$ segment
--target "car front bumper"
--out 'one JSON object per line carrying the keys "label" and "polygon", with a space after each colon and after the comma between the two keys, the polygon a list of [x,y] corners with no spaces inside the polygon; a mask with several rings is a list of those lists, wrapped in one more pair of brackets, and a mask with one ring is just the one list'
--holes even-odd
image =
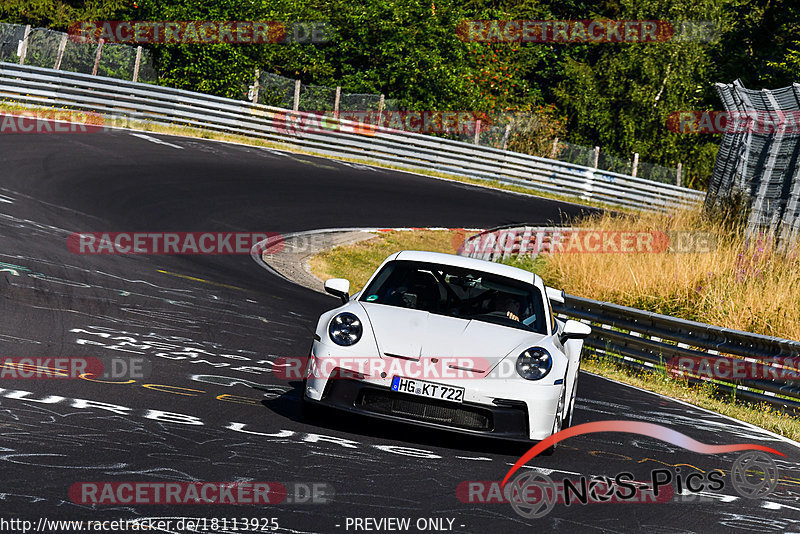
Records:
{"label": "car front bumper", "polygon": [[333,380],[329,380],[323,394],[318,401],[305,396],[305,402],[313,402],[347,412],[433,428],[475,435],[523,441],[529,441],[528,416],[527,407],[524,402],[507,401],[507,403],[490,406],[471,403],[452,403],[393,391],[389,388],[378,386],[359,380],[340,378]]}
{"label": "car front bumper", "polygon": [[[424,426],[476,435],[514,440],[539,441],[551,435],[558,404],[564,387],[556,375],[537,382],[528,381],[517,376],[510,378],[499,377],[493,372],[485,376],[466,378],[450,378],[427,376],[413,364],[403,366],[401,376],[465,388],[463,403],[455,403],[392,391],[391,386],[393,375],[391,366],[379,368],[390,372],[366,375],[356,371],[370,369],[369,364],[364,368],[358,367],[359,356],[347,350],[344,357],[341,349],[315,341],[306,373],[306,382],[303,394],[304,398],[342,410],[385,419],[408,422]],[[341,365],[350,362],[346,368]]]}
{"label": "car front bumper", "polygon": [[[387,386],[377,384],[370,380],[360,380],[335,376],[321,383],[310,378],[304,393],[304,401],[316,403],[347,412],[466,434],[520,441],[542,440],[551,434],[561,388],[549,388],[545,391],[539,390],[537,398],[533,402],[496,396],[490,403],[465,402],[454,403],[393,391]],[[551,393],[546,398],[542,393]],[[321,387],[321,393],[314,386]]]}

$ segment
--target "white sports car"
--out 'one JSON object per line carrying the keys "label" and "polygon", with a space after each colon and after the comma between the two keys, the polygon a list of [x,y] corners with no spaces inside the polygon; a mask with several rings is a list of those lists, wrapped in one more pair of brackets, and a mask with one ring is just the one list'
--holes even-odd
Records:
{"label": "white sports car", "polygon": [[516,440],[542,440],[570,424],[575,398],[583,339],[591,333],[589,325],[571,320],[564,322],[554,316],[549,299],[563,300],[563,292],[545,287],[539,275],[506,265],[453,255],[418,251],[403,251],[390,255],[375,272],[360,293],[349,296],[350,281],[332,278],[325,283],[326,291],[341,298],[343,305],[320,316],[304,381],[303,408],[308,415],[322,405],[353,413],[470,434]]}

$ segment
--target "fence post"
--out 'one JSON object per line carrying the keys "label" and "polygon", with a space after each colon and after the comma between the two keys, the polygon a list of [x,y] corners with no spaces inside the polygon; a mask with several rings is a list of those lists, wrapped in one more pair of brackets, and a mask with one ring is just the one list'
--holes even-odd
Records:
{"label": "fence post", "polygon": [[559,139],[560,138],[556,137],[553,140],[552,148],[550,156],[550,159],[555,159],[555,155],[556,156]]}
{"label": "fence post", "polygon": [[96,52],[94,64],[92,72],[92,76],[98,75],[97,73],[104,43],[104,39],[100,38]]}
{"label": "fence post", "polygon": [[294,98],[293,107],[293,111],[297,112],[299,109],[300,92],[301,82],[298,78],[295,82]]}
{"label": "fence post", "polygon": [[502,145],[502,149],[505,150],[507,149],[508,142],[510,134],[511,126],[511,124],[507,124],[505,128],[505,130]]}
{"label": "fence post", "polygon": [[479,140],[481,128],[481,119],[477,119],[475,125],[474,145],[479,145]]}
{"label": "fence post", "polygon": [[637,174],[639,159],[639,153],[634,153],[633,163],[632,168],[631,176],[636,178]]}
{"label": "fence post", "polygon": [[676,180],[676,184],[677,186],[681,186],[682,178],[682,164],[680,161],[677,165]]}
{"label": "fence post", "polygon": [[31,25],[29,24],[25,26],[23,38],[20,42],[18,52],[19,58],[19,64],[24,65],[25,60],[27,53],[27,48],[29,36],[31,32]]}
{"label": "fence post", "polygon": [[597,170],[599,163],[600,147],[595,145],[594,149],[593,168]]}
{"label": "fence post", "polygon": [[376,125],[380,126],[382,123],[382,115],[384,108],[385,103],[384,94],[380,95],[379,103],[379,107],[377,120]]}
{"label": "fence post", "polygon": [[141,45],[137,46],[133,75],[132,78],[132,82],[137,82],[141,63],[142,50],[143,50]]}
{"label": "fence post", "polygon": [[337,85],[335,94],[334,111],[334,116],[338,118],[339,114],[340,101],[341,93],[341,87]]}
{"label": "fence post", "polygon": [[56,58],[53,69],[55,70],[59,70],[62,62],[63,56],[67,42],[68,38],[68,34],[64,33],[61,38],[58,49]]}
{"label": "fence post", "polygon": [[253,105],[258,103],[259,89],[259,84],[260,70],[256,67],[254,74],[253,94],[252,101]]}

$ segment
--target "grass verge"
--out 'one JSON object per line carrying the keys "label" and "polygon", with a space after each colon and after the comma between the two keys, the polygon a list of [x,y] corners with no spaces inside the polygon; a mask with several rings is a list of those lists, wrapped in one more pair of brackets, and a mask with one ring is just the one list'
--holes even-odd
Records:
{"label": "grass verge", "polygon": [[645,213],[634,216],[602,213],[576,224],[580,228],[596,230],[610,234],[624,232],[664,232],[678,247],[657,253],[578,253],[544,254],[537,257],[535,266],[527,256],[510,263],[528,269],[534,268],[552,287],[564,288],[571,294],[724,327],[788,339],[800,340],[800,252],[797,247],[781,250],[767,236],[756,236],[748,240],[740,226],[709,219],[699,209],[665,214]]}
{"label": "grass verge", "polygon": [[386,257],[399,250],[420,250],[454,254],[466,235],[458,232],[421,230],[419,231],[395,231],[379,233],[377,239],[334,248],[315,255],[309,261],[309,266],[314,274],[324,281],[330,278],[347,278],[351,283],[351,294],[361,290],[369,277]]}
{"label": "grass verge", "polygon": [[[800,440],[800,419],[783,413],[767,404],[746,403],[721,394],[709,384],[695,385],[683,380],[676,380],[663,371],[638,371],[617,364],[611,360],[587,352],[582,365],[583,369],[599,375],[673,398],[741,420],[795,440]],[[322,279],[340,277],[350,279],[353,293],[360,290],[377,266],[389,255],[400,250],[421,250],[454,253],[464,238],[464,234],[445,231],[396,231],[378,234],[376,239],[347,246],[337,247],[314,256],[309,263],[313,273]],[[554,267],[550,262],[555,255],[547,256],[542,255],[533,260],[526,258],[514,262],[519,266],[543,275],[552,274]],[[616,256],[618,262],[620,255],[606,254],[606,256]],[[558,261],[566,261],[565,254]]]}

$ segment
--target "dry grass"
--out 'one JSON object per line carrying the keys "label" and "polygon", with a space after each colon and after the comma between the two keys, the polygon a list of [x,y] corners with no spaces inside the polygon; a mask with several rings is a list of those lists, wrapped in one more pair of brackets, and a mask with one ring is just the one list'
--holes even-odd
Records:
{"label": "dry grass", "polygon": [[323,280],[331,278],[347,278],[351,283],[351,294],[361,289],[378,266],[391,254],[403,250],[417,250],[449,253],[454,254],[465,237],[464,233],[453,231],[425,231],[395,231],[380,233],[376,239],[357,243],[352,245],[338,247],[319,253],[310,259],[309,266],[314,274]]}
{"label": "dry grass", "polygon": [[[741,231],[726,229],[724,225],[704,219],[699,209],[670,214],[642,214],[638,216],[619,216],[603,214],[582,222],[579,226],[609,231],[639,231],[688,232],[711,235],[715,244],[709,252],[622,253],[567,253],[540,255],[535,269],[551,286],[565,288],[569,293],[735,329],[800,340],[800,261],[796,249],[780,254],[766,239],[745,240]],[[530,267],[530,260],[523,260],[517,264]]]}

